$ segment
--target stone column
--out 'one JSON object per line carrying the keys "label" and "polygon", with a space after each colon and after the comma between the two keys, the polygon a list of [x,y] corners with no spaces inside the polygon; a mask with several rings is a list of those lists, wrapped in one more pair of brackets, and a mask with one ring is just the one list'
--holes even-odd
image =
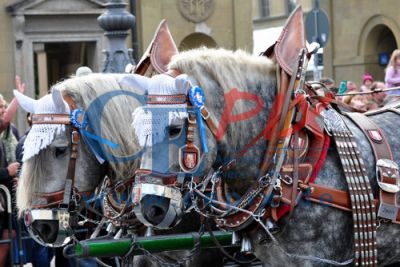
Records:
{"label": "stone column", "polygon": [[47,94],[49,89],[48,82],[47,60],[47,55],[45,49],[44,43],[38,43],[34,44],[34,50],[36,58],[37,64],[38,81],[39,93],[39,98],[46,95]]}

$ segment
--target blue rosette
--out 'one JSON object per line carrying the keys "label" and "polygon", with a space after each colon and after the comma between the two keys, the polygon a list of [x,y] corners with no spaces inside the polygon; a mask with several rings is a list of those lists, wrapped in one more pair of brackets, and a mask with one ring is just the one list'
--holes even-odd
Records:
{"label": "blue rosette", "polygon": [[119,145],[112,142],[102,137],[91,133],[86,130],[88,126],[88,121],[85,112],[81,109],[76,109],[70,112],[70,117],[71,125],[79,130],[79,132],[83,135],[85,142],[89,147],[96,157],[102,164],[105,160],[103,156],[100,156],[104,153],[95,148],[99,146],[94,143],[96,142],[101,143],[107,145],[112,148],[114,149],[118,147]]}
{"label": "blue rosette", "polygon": [[196,119],[198,123],[199,127],[200,139],[201,139],[202,149],[204,153],[208,153],[208,150],[206,140],[205,130],[204,125],[201,114],[201,109],[204,107],[205,99],[204,93],[200,86],[192,86],[189,91],[189,99],[196,112]]}

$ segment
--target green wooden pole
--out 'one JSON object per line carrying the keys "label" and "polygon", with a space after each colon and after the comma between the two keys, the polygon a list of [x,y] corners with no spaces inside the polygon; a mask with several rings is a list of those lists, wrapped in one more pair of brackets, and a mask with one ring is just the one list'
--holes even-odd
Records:
{"label": "green wooden pole", "polygon": [[[197,233],[195,234],[190,234],[168,235],[149,237],[140,237],[135,240],[126,238],[114,240],[115,239],[90,239],[82,241],[74,245],[71,245],[65,248],[67,256],[74,257],[107,257],[122,256],[129,252],[132,246],[134,245],[144,249],[152,253],[167,251],[184,250],[189,250],[193,248],[196,242],[194,237]],[[215,231],[214,235],[221,245],[225,247],[234,245],[231,244],[232,238],[232,232]],[[200,238],[200,248],[210,248],[216,246],[208,233],[204,233]],[[139,255],[143,254],[142,249],[134,248],[131,255]]]}

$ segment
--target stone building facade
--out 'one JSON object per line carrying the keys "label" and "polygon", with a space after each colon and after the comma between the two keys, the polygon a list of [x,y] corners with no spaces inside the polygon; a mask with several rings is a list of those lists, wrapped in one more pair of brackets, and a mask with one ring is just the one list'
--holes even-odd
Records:
{"label": "stone building facade", "polygon": [[[376,80],[383,80],[386,63],[382,58],[389,56],[393,50],[399,48],[400,44],[400,22],[399,17],[400,1],[394,0],[352,0],[346,1],[320,0],[321,6],[327,13],[330,19],[331,36],[324,51],[324,71],[326,76],[333,77],[336,81],[345,80],[353,80],[360,86],[363,73],[367,72],[371,73]],[[381,55],[381,62],[378,60]]]}
{"label": "stone building facade", "polygon": [[[0,58],[2,62],[0,69],[0,91],[7,100],[11,100],[15,74],[19,74],[27,86],[26,95],[38,98],[46,93],[52,84],[75,73],[76,69],[82,65],[87,65],[95,71],[100,71],[104,56],[102,50],[107,48],[108,44],[103,31],[98,24],[97,17],[105,11],[105,0],[0,0]],[[210,47],[224,47],[230,49],[237,49],[241,48],[251,52],[252,46],[252,8],[251,1],[245,0],[124,0],[128,5],[126,10],[131,11],[136,10],[137,53],[140,57],[149,44],[158,25],[162,19],[167,19],[173,37],[179,49],[184,50],[204,45]],[[25,114],[19,110],[17,122],[17,126],[21,129],[25,128]],[[127,46],[132,48],[132,38],[128,35]]]}
{"label": "stone building facade", "polygon": [[210,47],[223,47],[229,49],[244,49],[251,52],[252,46],[252,6],[251,1],[243,0],[165,0],[161,1],[157,0],[138,0],[137,19],[138,23],[140,47],[141,51],[146,48],[153,36],[155,30],[162,19],[166,19],[179,50],[184,50],[203,45]]}
{"label": "stone building facade", "polygon": [[340,80],[352,80],[361,85],[362,76],[366,72],[371,73],[376,80],[383,80],[387,62],[385,61],[394,49],[398,48],[400,44],[400,22],[398,12],[400,8],[400,1],[394,0],[287,0],[283,1],[263,0],[253,0],[253,22],[255,30],[259,29],[277,27],[283,25],[289,13],[295,5],[300,4],[303,6],[303,11],[307,14],[314,6],[317,1],[319,2],[319,6],[327,13],[330,24],[330,32],[328,41],[324,48],[323,57],[323,75],[335,79],[339,85]]}

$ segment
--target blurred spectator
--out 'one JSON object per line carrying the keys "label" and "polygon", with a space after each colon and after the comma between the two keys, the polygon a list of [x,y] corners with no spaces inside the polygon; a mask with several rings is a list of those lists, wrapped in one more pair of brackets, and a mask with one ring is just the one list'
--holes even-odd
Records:
{"label": "blurred spectator", "polygon": [[386,87],[384,83],[380,81],[377,81],[372,84],[371,89],[374,93],[372,94],[372,98],[375,103],[377,104],[378,108],[379,108],[383,106],[389,101],[390,97],[391,96],[388,96],[386,92],[382,92],[383,89],[386,89]]}
{"label": "blurred spectator", "polygon": [[[0,183],[6,185],[9,189],[11,193],[12,189],[12,181],[16,176],[21,163],[15,162],[15,150],[18,142],[19,136],[17,129],[11,122],[11,121],[17,110],[18,106],[17,100],[14,97],[8,106],[2,95],[0,93]],[[0,245],[0,266],[4,266],[10,246],[8,242]],[[7,216],[2,216],[0,215],[2,239],[8,238],[8,227],[12,227],[8,225]],[[23,94],[25,90],[25,84],[21,84],[19,75],[15,77],[16,84],[16,89]]]}
{"label": "blurred spectator", "polygon": [[347,81],[347,92],[357,92],[359,91],[357,86],[355,82],[351,81]]}
{"label": "blurred spectator", "polygon": [[[385,84],[387,88],[400,86],[400,49],[395,49],[392,53],[390,60],[386,69],[385,80]],[[400,92],[399,90],[396,90],[392,91],[388,91],[387,94],[389,95],[393,95],[400,96]]]}
{"label": "blurred spectator", "polygon": [[370,91],[372,85],[374,81],[372,75],[368,73],[366,73],[363,75],[362,84],[359,91],[364,92]]}
{"label": "blurred spectator", "polygon": [[[16,175],[20,164],[16,162],[8,165],[5,158],[4,147],[2,140],[0,138],[0,184],[4,185],[8,188],[11,193],[12,189],[12,180]],[[8,228],[12,226],[9,225],[8,217],[4,210],[0,214],[0,236],[2,240],[9,238],[9,233]],[[0,267],[6,266],[6,264],[10,247],[10,243],[4,243],[0,245]],[[1,204],[5,210],[7,206],[5,202],[6,197],[2,192],[0,193],[4,203]],[[13,236],[15,233],[13,231]]]}
{"label": "blurred spectator", "polygon": [[360,110],[366,111],[367,106],[368,102],[368,98],[364,95],[354,95],[351,99],[349,103],[347,103],[351,106]]}
{"label": "blurred spectator", "polygon": [[[347,89],[346,93],[355,93],[359,91],[357,86],[355,82],[351,81],[347,81]],[[345,96],[344,96],[342,101],[347,104],[351,104],[350,103],[355,95],[347,95]]]}
{"label": "blurred spectator", "polygon": [[1,127],[2,129],[0,136],[3,141],[5,148],[5,153],[7,162],[14,162],[15,160],[15,149],[17,145],[19,138],[19,134],[17,129],[14,124],[5,121],[7,103],[4,99],[2,95],[0,93],[0,125],[3,126],[6,122],[8,126]]}
{"label": "blurred spectator", "polygon": [[[15,151],[19,138],[19,134],[17,128],[11,122],[16,112],[18,107],[18,103],[15,97],[12,100],[8,106],[7,103],[0,93],[0,131],[1,135],[0,136],[3,141],[5,148],[6,159],[8,163],[15,162]],[[15,76],[16,90],[24,94],[25,88],[25,84],[21,82],[19,75]]]}

